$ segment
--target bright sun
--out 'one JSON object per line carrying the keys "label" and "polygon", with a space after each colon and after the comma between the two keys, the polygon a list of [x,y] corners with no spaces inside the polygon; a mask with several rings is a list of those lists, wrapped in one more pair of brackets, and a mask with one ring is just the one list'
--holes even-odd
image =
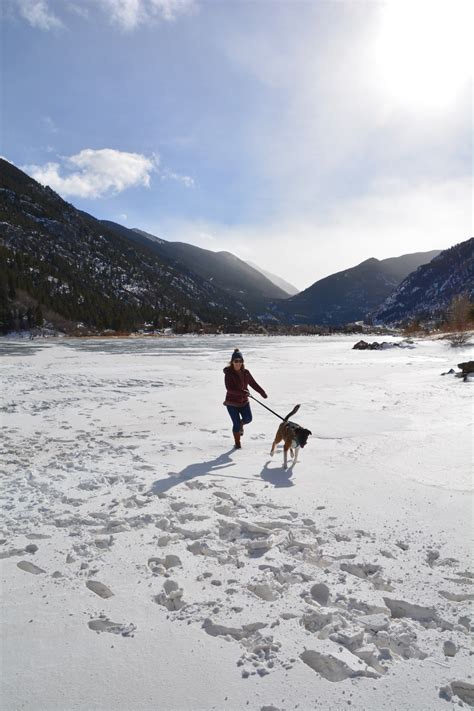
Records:
{"label": "bright sun", "polygon": [[474,24],[474,2],[470,0],[387,0],[381,12],[381,23],[377,31],[376,46],[376,70],[379,80],[394,102],[420,109],[440,109],[451,104],[466,85],[472,75],[472,31]]}

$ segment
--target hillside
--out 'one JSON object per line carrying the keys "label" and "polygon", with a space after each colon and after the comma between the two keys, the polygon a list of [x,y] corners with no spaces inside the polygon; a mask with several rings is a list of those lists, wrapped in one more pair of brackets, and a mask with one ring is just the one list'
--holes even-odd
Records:
{"label": "hillside", "polygon": [[375,320],[382,323],[398,323],[411,320],[436,318],[443,316],[449,304],[454,296],[465,293],[474,301],[474,237],[443,251],[429,263],[421,266],[407,277],[373,314]]}
{"label": "hillside", "polygon": [[391,294],[398,285],[411,271],[439,254],[439,250],[423,253],[419,253],[381,260],[371,258],[354,267],[329,276],[316,282],[307,289],[282,303],[275,306],[275,315],[284,314],[291,322],[330,325],[339,325],[363,319]]}
{"label": "hillside", "polygon": [[0,165],[0,326],[1,332],[41,323],[44,316],[69,332],[80,323],[95,329],[133,330],[148,322],[158,327],[172,324],[185,331],[189,324],[200,320],[215,323],[248,317],[248,311],[225,293],[187,269],[175,266],[165,256],[161,256],[146,243],[133,242],[89,215],[76,209],[47,187],[42,186],[11,164],[2,159]]}
{"label": "hillside", "polygon": [[214,252],[181,242],[169,242],[139,230],[132,230],[113,222],[101,221],[67,203],[49,188],[42,186],[7,161],[0,159],[0,333],[43,324],[45,319],[66,332],[132,331],[142,328],[160,328],[171,326],[178,332],[197,329],[203,322],[226,329],[243,321],[271,320],[275,323],[339,326],[370,317],[387,324],[418,318],[434,317],[442,313],[453,296],[462,292],[474,293],[473,238],[448,250],[409,254],[383,260],[369,259],[354,267],[326,277],[292,298],[257,269],[226,251]]}
{"label": "hillside", "polygon": [[[169,260],[177,266],[191,271],[233,297],[251,311],[256,312],[264,311],[269,300],[287,298],[288,294],[259,271],[228,251],[220,251],[216,252],[198,247],[184,242],[169,242],[141,230],[133,229],[126,232],[137,235],[143,245],[146,239],[156,253]],[[123,234],[124,227],[115,223],[104,221],[107,226]]]}

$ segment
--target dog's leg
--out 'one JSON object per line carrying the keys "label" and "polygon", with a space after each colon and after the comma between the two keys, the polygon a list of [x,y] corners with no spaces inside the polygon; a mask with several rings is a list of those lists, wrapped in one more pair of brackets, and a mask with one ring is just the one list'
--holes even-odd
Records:
{"label": "dog's leg", "polygon": [[288,467],[288,455],[289,445],[284,444],[284,463],[283,468],[286,470]]}
{"label": "dog's leg", "polygon": [[298,456],[300,447],[298,446],[297,446],[294,451],[293,462],[293,466],[295,465],[298,459]]}
{"label": "dog's leg", "polygon": [[282,438],[279,433],[280,432],[277,432],[270,452],[270,456],[273,456],[277,445],[282,439]]}

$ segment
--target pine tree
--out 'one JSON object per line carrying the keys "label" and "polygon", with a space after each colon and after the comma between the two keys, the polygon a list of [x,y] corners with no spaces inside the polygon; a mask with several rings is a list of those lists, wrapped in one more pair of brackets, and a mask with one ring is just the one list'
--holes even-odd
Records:
{"label": "pine tree", "polygon": [[39,304],[38,303],[34,311],[34,325],[38,327],[42,327],[44,322],[43,311],[42,313],[41,305]]}

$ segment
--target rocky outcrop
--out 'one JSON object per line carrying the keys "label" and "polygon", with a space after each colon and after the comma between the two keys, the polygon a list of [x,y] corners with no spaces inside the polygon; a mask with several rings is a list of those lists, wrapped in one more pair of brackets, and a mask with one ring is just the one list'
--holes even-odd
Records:
{"label": "rocky outcrop", "polygon": [[457,367],[461,369],[458,371],[456,371],[452,368],[448,371],[441,373],[441,375],[453,374],[457,378],[463,378],[463,382],[470,382],[474,376],[474,361],[466,361],[468,362],[460,363]]}
{"label": "rocky outcrop", "polygon": [[384,350],[396,347],[402,348],[413,347],[413,343],[409,341],[405,341],[397,343],[384,342],[379,342],[375,341],[371,343],[369,343],[363,340],[361,340],[353,346],[353,349],[362,350]]}
{"label": "rocky outcrop", "polygon": [[461,370],[464,376],[470,373],[474,373],[474,361],[468,361],[466,362],[460,363],[456,366],[461,369]]}

